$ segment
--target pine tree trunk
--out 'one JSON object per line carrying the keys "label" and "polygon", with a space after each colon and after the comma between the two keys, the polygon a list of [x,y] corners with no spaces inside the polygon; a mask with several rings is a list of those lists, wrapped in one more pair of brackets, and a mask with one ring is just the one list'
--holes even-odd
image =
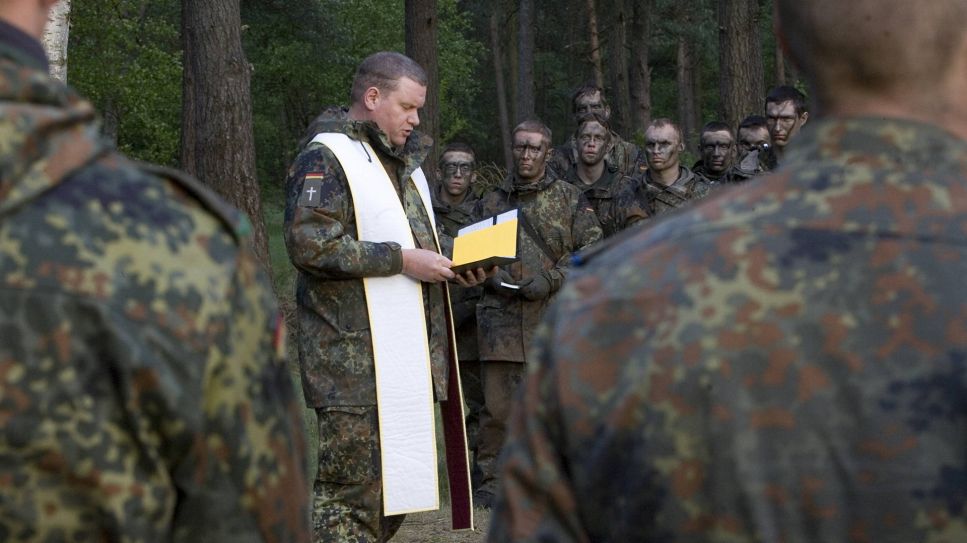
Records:
{"label": "pine tree trunk", "polygon": [[[430,136],[434,142],[433,152],[427,160],[428,164],[436,165],[440,148],[439,111],[439,75],[437,49],[438,21],[436,0],[405,0],[405,44],[406,54],[422,66],[427,74],[429,83],[427,89],[425,103],[420,113],[420,131]],[[424,167],[423,170],[431,185],[435,185],[435,167]]]}
{"label": "pine tree trunk", "polygon": [[510,136],[510,117],[508,111],[506,84],[503,63],[503,51],[500,33],[500,9],[495,7],[490,16],[490,35],[494,65],[496,94],[503,154],[506,171],[511,171],[513,164]]}
{"label": "pine tree trunk", "polygon": [[697,125],[700,114],[698,110],[696,90],[697,90],[696,71],[694,56],[691,45],[685,36],[679,36],[677,51],[677,76],[678,110],[679,125],[682,130],[686,148],[694,152],[696,148],[697,133],[699,129]]}
{"label": "pine tree trunk", "polygon": [[651,120],[651,71],[649,67],[649,44],[651,37],[651,31],[650,14],[653,7],[653,0],[633,0],[632,5],[632,15],[630,49],[632,53],[631,63],[632,67],[631,72],[632,121],[635,128],[633,132],[639,132],[643,134],[646,126]]}
{"label": "pine tree trunk", "polygon": [[613,30],[610,34],[610,70],[613,82],[612,126],[620,134],[625,135],[632,131],[630,84],[630,65],[628,55],[630,49],[628,41],[629,9],[627,0],[615,0],[613,10],[615,18]]}
{"label": "pine tree trunk", "polygon": [[519,0],[518,25],[518,74],[517,97],[517,123],[521,122],[535,117],[534,57],[535,40],[534,31],[534,5],[533,0]]}
{"label": "pine tree trunk", "polygon": [[250,86],[251,68],[244,55],[241,43],[241,25],[239,0],[182,0],[182,26],[183,34],[185,86],[189,91],[183,113],[183,167],[248,215],[253,227],[253,241],[256,254],[267,270],[271,269],[266,231],[263,219],[259,186],[255,173],[255,156]]}
{"label": "pine tree trunk", "polygon": [[71,0],[59,0],[50,11],[47,24],[42,37],[42,44],[49,60],[51,76],[66,83],[67,79],[67,59],[70,19]]}
{"label": "pine tree trunk", "polygon": [[758,21],[759,9],[758,0],[718,0],[717,6],[719,26],[720,60],[720,91],[722,103],[722,120],[735,127],[741,119],[752,113],[762,113],[764,98],[764,75]]}
{"label": "pine tree trunk", "polygon": [[604,88],[604,78],[602,66],[597,14],[594,0],[586,0],[586,5],[589,29],[590,49],[590,58],[594,75],[595,83],[599,88]]}

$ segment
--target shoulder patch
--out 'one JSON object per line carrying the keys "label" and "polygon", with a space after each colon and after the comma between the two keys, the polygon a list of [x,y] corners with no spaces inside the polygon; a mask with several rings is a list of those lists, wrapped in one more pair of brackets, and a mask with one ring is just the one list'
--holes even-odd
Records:
{"label": "shoulder patch", "polygon": [[323,173],[310,173],[305,175],[301,193],[296,204],[301,207],[320,207],[322,184],[324,177]]}

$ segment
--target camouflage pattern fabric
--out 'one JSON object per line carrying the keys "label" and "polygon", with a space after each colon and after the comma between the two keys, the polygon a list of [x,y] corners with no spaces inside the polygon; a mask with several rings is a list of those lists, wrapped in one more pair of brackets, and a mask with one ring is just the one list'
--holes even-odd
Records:
{"label": "camouflage pattern fabric", "polygon": [[650,216],[657,216],[681,207],[691,200],[702,198],[707,195],[711,187],[708,180],[685,167],[680,165],[680,173],[678,179],[672,184],[667,186],[652,180],[650,171],[645,173],[645,183]]}
{"label": "camouflage pattern fabric", "polygon": [[281,352],[284,331],[270,287],[249,246],[247,220],[196,182],[174,171],[138,165],[113,152],[102,138],[92,105],[42,71],[26,67],[4,48],[0,57],[0,331],[0,541],[110,541],[303,542],[309,539],[302,411]]}
{"label": "camouflage pattern fabric", "polygon": [[747,171],[740,169],[738,164],[733,165],[717,176],[711,173],[705,166],[703,161],[699,160],[691,169],[693,173],[708,180],[710,186],[735,184],[744,182],[754,177],[757,173]]}
{"label": "camouflage pattern fabric", "polygon": [[591,185],[587,184],[579,177],[576,166],[572,166],[563,179],[579,189],[588,201],[602,229],[603,237],[607,238],[636,222],[648,217],[647,199],[640,188],[644,184],[640,177],[644,175],[644,169],[632,176],[623,176],[605,166],[605,170],[600,179]]}
{"label": "camouflage pattern fabric", "polygon": [[[631,142],[625,141],[617,134],[612,131],[611,136],[612,146],[605,155],[605,161],[608,169],[620,172],[624,176],[632,176],[639,172],[645,163],[644,154],[638,146]],[[576,141],[573,134],[565,144],[551,149],[547,162],[547,171],[553,178],[564,179],[568,171],[577,164],[579,154]]]}
{"label": "camouflage pattern fabric", "polygon": [[563,283],[567,275],[571,254],[601,240],[602,233],[590,205],[577,188],[548,174],[535,183],[523,186],[517,185],[512,177],[505,178],[501,186],[482,197],[474,214],[480,219],[517,208],[520,221],[527,221],[553,254],[547,255],[541,246],[522,226],[519,230],[518,252],[519,260],[502,268],[509,273],[515,284],[541,274],[551,283],[551,294],[549,298],[530,301],[518,296],[509,297],[502,293],[485,290],[477,309],[479,354],[482,361],[493,360],[523,362],[533,334],[550,300]]}
{"label": "camouflage pattern fabric", "polygon": [[337,407],[316,409],[319,439],[318,456],[318,474],[314,483],[313,502],[313,543],[361,543],[387,541],[396,533],[405,519],[405,515],[382,516],[382,484],[377,410],[375,406],[363,407]]}
{"label": "camouflage pattern fabric", "polygon": [[[299,328],[299,356],[304,394],[308,407],[376,405],[375,376],[363,277],[396,275],[403,270],[400,250],[386,243],[358,241],[352,197],[342,167],[330,150],[320,143],[311,143],[298,156],[290,169],[286,183],[285,240],[290,259],[298,271],[296,294]],[[369,142],[377,152],[371,159],[381,161],[400,192],[418,248],[436,251],[432,227],[418,191],[410,176],[421,164],[429,151],[430,143],[425,136],[415,132],[400,151],[393,150],[386,137],[373,122],[334,120],[322,125],[326,132],[343,133],[356,140]],[[436,400],[446,400],[447,356],[449,347],[445,317],[445,285],[423,283],[424,305],[427,311],[431,361]]]}
{"label": "camouflage pattern fabric", "polygon": [[806,126],[778,172],[735,189],[720,190],[687,212],[656,223],[593,258],[587,270],[574,273],[541,330],[520,405],[512,418],[501,491],[491,525],[489,541],[698,542],[967,541],[967,408],[967,289],[963,288],[967,270],[967,143],[937,128],[906,121],[867,118],[813,122]]}

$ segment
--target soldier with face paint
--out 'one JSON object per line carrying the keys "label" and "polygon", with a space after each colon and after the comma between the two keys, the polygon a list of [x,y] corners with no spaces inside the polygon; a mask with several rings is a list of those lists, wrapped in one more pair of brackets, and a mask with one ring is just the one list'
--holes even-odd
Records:
{"label": "soldier with face paint", "polygon": [[578,145],[579,159],[567,172],[564,179],[582,190],[591,205],[600,224],[605,238],[609,237],[630,225],[649,216],[645,207],[640,203],[645,200],[639,173],[633,177],[621,175],[617,170],[608,168],[605,159],[606,151],[611,148],[612,134],[607,119],[599,113],[587,113],[580,118],[575,136]]}
{"label": "soldier with face paint", "polygon": [[703,197],[708,193],[710,186],[708,180],[680,164],[680,155],[684,150],[681,130],[670,119],[660,118],[651,122],[646,130],[645,139],[645,151],[648,167],[645,177],[648,199],[648,209],[651,215],[655,216],[683,206],[691,200]]}
{"label": "soldier with face paint", "polygon": [[[616,133],[610,130],[610,141],[605,151],[604,161],[608,170],[623,176],[633,175],[644,170],[642,151],[634,143],[625,141]],[[597,114],[606,121],[610,120],[611,109],[601,88],[589,82],[576,89],[572,95],[572,116],[576,125],[584,115],[591,113]],[[580,149],[573,135],[566,143],[553,149],[550,153],[547,163],[549,169],[557,178],[564,178],[569,170],[579,163]]]}
{"label": "soldier with face paint", "polygon": [[514,171],[495,189],[482,197],[475,213],[479,219],[514,209],[518,210],[519,230],[518,261],[504,267],[485,283],[485,291],[477,308],[478,326],[478,344],[482,369],[485,404],[480,420],[478,463],[482,472],[482,483],[475,495],[475,503],[488,508],[496,488],[496,460],[506,433],[506,422],[515,392],[525,370],[526,355],[533,334],[546,308],[567,277],[572,254],[600,240],[603,234],[592,209],[580,189],[553,176],[546,168],[551,133],[540,121],[524,121],[513,132]]}
{"label": "soldier with face paint", "polygon": [[692,168],[693,172],[706,178],[713,185],[733,184],[747,180],[750,176],[741,170],[737,168],[735,139],[729,126],[721,121],[713,121],[706,124],[702,129],[700,135],[700,148],[701,158]]}
{"label": "soldier with face paint", "polygon": [[806,124],[809,116],[806,106],[806,97],[796,88],[789,86],[778,86],[771,90],[766,98],[765,113],[774,150],[777,160],[781,161],[788,145],[797,135],[802,127]]}
{"label": "soldier with face paint", "polygon": [[[436,176],[440,181],[433,203],[441,245],[445,255],[452,258],[453,240],[460,229],[472,223],[474,208],[479,198],[475,192],[476,162],[474,150],[465,143],[455,142],[447,145],[441,154]],[[482,293],[482,286],[466,287],[450,285],[451,308],[456,336],[460,375],[466,408],[467,439],[471,455],[471,470],[474,486],[479,486],[479,468],[476,462],[477,441],[480,413],[483,407],[483,398],[477,342],[476,306]]]}

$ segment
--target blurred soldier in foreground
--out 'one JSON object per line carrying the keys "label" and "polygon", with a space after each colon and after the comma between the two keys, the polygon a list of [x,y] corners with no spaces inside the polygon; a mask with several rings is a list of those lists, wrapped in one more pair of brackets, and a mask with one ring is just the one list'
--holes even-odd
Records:
{"label": "blurred soldier in foreground", "polygon": [[592,258],[588,269],[574,274],[544,323],[505,451],[502,488],[492,520],[490,541],[621,542],[694,541],[765,542],[858,542],[967,541],[967,325],[967,245],[967,101],[967,3],[957,0],[918,3],[896,0],[777,0],[777,24],[791,55],[812,83],[820,118],[804,129],[776,172],[739,190],[711,195],[689,211],[651,226]]}
{"label": "blurred soldier in foreground", "polygon": [[681,129],[669,119],[661,118],[652,121],[646,130],[645,152],[648,168],[644,177],[647,188],[647,206],[650,215],[655,216],[683,206],[690,200],[701,198],[707,194],[710,188],[708,180],[680,164],[681,153],[685,150]]}
{"label": "blurred soldier in foreground", "polygon": [[806,107],[806,97],[798,90],[790,86],[778,86],[771,90],[766,97],[765,112],[774,152],[778,162],[783,159],[787,146],[799,133],[808,120],[808,113]]}
{"label": "blurred soldier in foreground", "polygon": [[0,187],[0,489],[0,541],[106,541],[307,542],[309,534],[301,412],[283,356],[284,328],[270,287],[249,246],[247,219],[181,172],[133,162],[113,150],[101,136],[93,106],[47,74],[47,62],[39,41],[52,0],[0,0],[0,118],[3,122]]}
{"label": "blurred soldier in foreground", "polygon": [[[616,133],[610,131],[610,143],[605,152],[605,162],[609,171],[615,171],[622,175],[630,176],[645,168],[641,150],[633,142],[625,141]],[[599,115],[606,121],[610,120],[611,109],[601,88],[592,83],[586,83],[572,93],[572,115],[576,126],[583,115],[591,113]],[[580,149],[577,140],[572,136],[566,143],[551,150],[547,162],[548,169],[557,179],[563,179],[571,168],[576,166],[579,162]]]}
{"label": "blurred soldier in foreground", "polygon": [[643,204],[646,200],[640,173],[635,172],[634,177],[622,175],[618,170],[607,165],[605,155],[612,145],[612,133],[607,120],[598,113],[587,113],[580,118],[575,136],[579,152],[579,160],[567,172],[564,179],[580,189],[590,204],[601,226],[604,237],[609,237],[637,221],[647,218],[648,214]]}
{"label": "blurred soldier in foreground", "polygon": [[514,395],[525,370],[526,354],[537,326],[548,305],[567,277],[572,253],[582,249],[601,239],[601,231],[592,209],[578,188],[553,176],[545,167],[551,138],[550,130],[539,121],[525,121],[515,128],[512,136],[515,170],[501,185],[482,197],[475,212],[478,220],[517,208],[519,222],[518,261],[503,267],[485,283],[485,292],[478,306],[478,343],[482,368],[485,404],[480,421],[478,461],[483,477],[481,487],[475,494],[476,504],[489,508],[496,488],[496,460],[506,434],[506,424]]}

